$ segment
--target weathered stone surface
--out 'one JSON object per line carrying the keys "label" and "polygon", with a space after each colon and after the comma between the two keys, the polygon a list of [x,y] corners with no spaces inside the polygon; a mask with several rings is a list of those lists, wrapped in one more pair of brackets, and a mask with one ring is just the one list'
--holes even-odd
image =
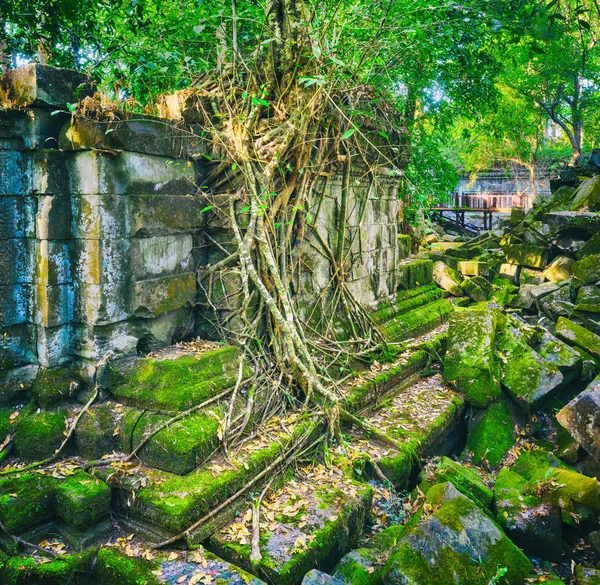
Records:
{"label": "weathered stone surface", "polygon": [[70,324],[51,327],[37,326],[35,336],[37,355],[35,362],[45,367],[51,368],[63,365],[71,361],[75,345],[74,327]]}
{"label": "weathered stone surface", "polygon": [[0,406],[17,403],[21,403],[27,399],[35,379],[39,370],[39,366],[34,364],[14,368],[4,372],[0,370]]}
{"label": "weathered stone surface", "polygon": [[521,285],[518,292],[517,297],[513,301],[511,306],[518,308],[529,309],[535,306],[535,300],[532,292],[536,289],[536,285]]}
{"label": "weathered stone surface", "polygon": [[585,285],[600,282],[600,254],[594,254],[576,262],[572,266],[573,274],[579,281]]}
{"label": "weathered stone surface", "polygon": [[597,232],[577,251],[577,258],[580,259],[587,257],[587,256],[600,254],[600,227]]}
{"label": "weathered stone surface", "polygon": [[521,331],[509,323],[496,334],[497,349],[501,360],[501,383],[511,396],[524,410],[529,411],[535,403],[546,397],[561,385],[564,378],[556,365],[544,359],[528,345]]}
{"label": "weathered stone surface", "polygon": [[93,325],[102,325],[116,323],[128,319],[132,314],[129,306],[131,291],[130,282],[125,278],[119,281],[106,282],[101,284],[75,283],[73,287],[73,296],[74,294],[72,317],[74,323]]}
{"label": "weathered stone surface", "polygon": [[54,411],[43,411],[34,413],[24,419],[20,424],[18,429],[13,438],[14,449],[17,455],[22,459],[29,462],[41,460],[53,454],[63,441],[66,427],[65,419],[69,417],[69,410],[58,410]]}
{"label": "weathered stone surface", "polygon": [[578,585],[600,585],[600,570],[588,567],[576,566],[574,570],[574,576],[577,581]]}
{"label": "weathered stone surface", "polygon": [[129,270],[130,260],[129,254],[131,243],[129,239],[87,239],[73,241],[73,280],[87,284],[100,284],[125,280]]}
{"label": "weathered stone surface", "polygon": [[185,274],[138,281],[134,283],[132,303],[132,311],[136,316],[145,317],[162,315],[180,308],[188,303],[194,301],[196,294],[196,277],[194,272]]}
{"label": "weathered stone surface", "polygon": [[412,239],[410,235],[404,234],[398,234],[398,248],[397,246],[398,254],[398,259],[400,260],[408,258],[410,255],[412,244]]}
{"label": "weathered stone surface", "polygon": [[34,216],[35,217],[35,198],[16,196],[0,196],[0,239],[23,238],[35,236]]}
{"label": "weathered stone surface", "polygon": [[485,407],[496,397],[500,395],[499,370],[495,352],[496,316],[493,310],[473,311],[468,311],[455,312],[451,318],[448,333],[448,346],[444,362],[444,379],[454,384],[458,391],[464,394],[467,402],[474,406]]}
{"label": "weathered stone surface", "polygon": [[572,209],[575,211],[596,211],[600,210],[600,176],[596,176],[585,181],[580,185],[575,193],[572,205]]}
{"label": "weathered stone surface", "polygon": [[571,258],[564,256],[558,256],[548,265],[544,271],[544,275],[548,281],[556,283],[570,278],[572,274],[572,266],[575,261]]}
{"label": "weathered stone surface", "polygon": [[307,573],[302,580],[301,585],[341,585],[347,582],[339,579],[316,569],[313,569]]}
{"label": "weathered stone surface", "polygon": [[380,582],[380,559],[373,549],[362,548],[353,550],[341,558],[333,571],[334,578],[345,585],[351,585],[364,583],[365,585],[371,583],[374,585]]}
{"label": "weathered stone surface", "polygon": [[479,302],[486,301],[491,290],[491,284],[486,279],[481,276],[476,276],[464,280],[461,285],[463,289],[474,301]]}
{"label": "weathered stone surface", "polygon": [[434,511],[408,530],[384,568],[383,581],[387,584],[439,585],[448,583],[449,576],[456,585],[487,585],[496,574],[499,567],[506,567],[505,582],[511,585],[521,585],[532,565],[522,552],[506,537],[499,527],[482,512],[470,499],[463,495],[450,483],[435,485],[427,494],[427,501]]}
{"label": "weathered stone surface", "polygon": [[547,213],[543,216],[544,232],[553,236],[566,232],[587,234],[588,237],[600,229],[600,220],[595,213],[591,213],[568,211]]}
{"label": "weathered stone surface", "polygon": [[19,237],[19,239],[14,239],[0,240],[0,285],[4,285],[25,284],[33,282],[33,261],[31,240]]}
{"label": "weathered stone surface", "polygon": [[14,150],[18,151],[44,148],[48,149],[57,147],[58,143],[57,139],[61,128],[68,120],[71,114],[65,113],[59,113],[54,115],[49,111],[36,108],[24,110],[0,110],[0,150]]}
{"label": "weathered stone surface", "polygon": [[600,459],[600,379],[596,378],[587,388],[565,406],[556,416],[558,421],[575,439],[587,452]]}
{"label": "weathered stone surface", "polygon": [[38,64],[31,64],[9,71],[2,79],[2,85],[12,103],[19,107],[26,107],[31,106],[52,109],[65,109],[67,105],[93,93],[93,87],[89,77],[80,72]]}
{"label": "weathered stone surface", "polygon": [[433,264],[430,260],[412,259],[408,259],[397,263],[397,280],[399,288],[408,289],[419,285],[423,285],[432,282]]}
{"label": "weathered stone surface", "polygon": [[453,295],[456,296],[463,296],[464,292],[461,285],[462,281],[462,278],[459,273],[442,262],[435,262],[433,269],[433,279],[436,284]]}
{"label": "weathered stone surface", "polygon": [[513,432],[515,422],[510,411],[505,403],[504,399],[500,398],[494,402],[485,410],[477,412],[470,427],[464,451],[462,457],[472,461],[475,465],[486,466],[493,469],[498,467],[507,453],[515,445],[515,438]]}
{"label": "weathered stone surface", "polygon": [[571,291],[570,287],[565,285],[547,294],[538,296],[536,300],[536,306],[540,315],[544,315],[553,321],[557,320],[559,316],[567,316],[571,315],[575,307],[572,301]]}
{"label": "weathered stone surface", "polygon": [[581,373],[581,357],[579,353],[546,330],[543,330],[540,338],[536,342],[533,347],[539,355],[547,361],[556,365],[565,377],[565,381],[575,375]]}
{"label": "weathered stone surface", "polygon": [[550,502],[544,501],[534,495],[528,495],[523,492],[525,485],[525,479],[508,469],[502,469],[497,477],[494,489],[496,504],[496,520],[515,544],[522,548],[531,555],[544,558],[551,561],[560,561],[562,556],[562,525],[560,508]]}
{"label": "weathered stone surface", "polygon": [[73,367],[66,366],[57,368],[40,368],[39,372],[33,385],[32,390],[33,397],[38,405],[44,408],[48,408],[72,397],[80,390],[83,384],[83,380],[77,369]]}
{"label": "weathered stone surface", "polygon": [[75,474],[67,477],[56,484],[56,509],[57,515],[71,526],[81,530],[110,515],[111,491],[107,484],[82,471],[77,471]]}
{"label": "weathered stone surface", "polygon": [[521,266],[513,264],[506,263],[502,263],[499,268],[498,272],[498,276],[508,280],[514,284],[518,284],[519,277],[521,270]]}
{"label": "weathered stone surface", "polygon": [[561,316],[557,321],[555,335],[570,345],[579,347],[591,355],[595,358],[600,360],[600,336],[596,335],[585,328]]}
{"label": "weathered stone surface", "polygon": [[32,285],[20,284],[13,285],[0,285],[0,321],[4,326],[8,326],[26,323],[31,319],[31,313],[29,301],[31,297]]}
{"label": "weathered stone surface", "polygon": [[81,117],[76,117],[62,129],[59,139],[59,147],[64,150],[102,149],[107,150],[124,150],[146,154],[174,157],[184,157],[189,150],[200,150],[198,138],[182,127],[148,116],[136,114],[125,119],[112,121],[108,123]]}
{"label": "weathered stone surface", "polygon": [[544,268],[547,262],[548,252],[546,248],[544,248],[527,244],[513,244],[504,246],[503,249],[508,263],[515,264],[532,268]]}
{"label": "weathered stone surface", "polygon": [[522,267],[521,271],[519,275],[519,284],[524,285],[529,284],[540,285],[545,282],[545,277],[542,270],[535,270],[530,268]]}
{"label": "weathered stone surface", "polygon": [[488,276],[489,272],[489,267],[487,262],[473,260],[467,261],[458,261],[457,266],[457,270],[462,273],[463,276]]}
{"label": "weathered stone surface", "polygon": [[185,272],[189,272],[194,269],[192,255],[191,255],[193,243],[192,234],[182,234],[180,235],[156,236],[145,238],[135,238],[131,240],[130,256],[131,260],[130,264],[132,273],[135,279],[142,279],[153,278],[164,275],[172,275]]}
{"label": "weathered stone surface", "polygon": [[29,324],[25,323],[17,325],[0,327],[0,336],[1,340],[0,347],[0,372],[12,368],[28,364],[32,364],[36,362],[35,338],[35,327]]}

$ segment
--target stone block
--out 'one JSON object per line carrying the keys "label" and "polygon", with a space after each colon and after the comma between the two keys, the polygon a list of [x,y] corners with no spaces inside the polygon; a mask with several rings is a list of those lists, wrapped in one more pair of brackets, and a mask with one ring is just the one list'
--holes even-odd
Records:
{"label": "stone block", "polygon": [[200,138],[191,134],[188,130],[165,120],[143,115],[135,114],[124,120],[115,120],[107,123],[76,116],[62,129],[59,140],[59,147],[64,150],[100,149],[107,150],[120,150],[178,158],[185,157],[188,151],[200,151]]}
{"label": "stone block", "polygon": [[412,239],[410,235],[402,234],[398,234],[397,238],[398,246],[397,245],[398,252],[398,258],[399,260],[408,258],[410,256],[412,244]]}
{"label": "stone block", "polygon": [[83,379],[77,367],[70,365],[53,368],[40,368],[32,387],[32,395],[37,405],[45,409],[58,404],[66,400],[73,398],[81,388],[83,383]]}
{"label": "stone block", "polygon": [[207,201],[204,197],[189,195],[133,195],[129,197],[130,235],[142,237],[155,236],[197,231],[204,229],[206,217],[209,210],[203,211],[207,206]]}
{"label": "stone block", "polygon": [[58,137],[61,127],[71,118],[67,112],[54,115],[48,111],[40,109],[14,110],[0,110],[0,150],[32,150],[44,148],[58,148]]}
{"label": "stone block", "polygon": [[560,235],[564,232],[573,232],[585,234],[589,237],[600,229],[600,219],[596,213],[586,212],[561,211],[544,214],[542,219],[544,232],[552,236]]}
{"label": "stone block", "polygon": [[194,272],[184,274],[140,281],[133,283],[132,313],[140,317],[156,317],[178,309],[195,300],[196,292],[196,276]]}
{"label": "stone block", "polygon": [[127,197],[113,194],[98,194],[88,195],[76,194],[71,196],[71,211],[73,218],[73,237],[80,239],[108,239],[115,240],[129,237],[130,233],[129,225],[130,215]]}
{"label": "stone block", "polygon": [[72,264],[73,252],[72,243],[66,240],[40,240],[35,242],[34,249],[35,273],[35,283],[38,285],[55,285],[71,283],[73,281]]}
{"label": "stone block", "polygon": [[36,363],[35,334],[35,329],[32,325],[24,323],[17,325],[0,327],[0,371],[16,367]]}
{"label": "stone block", "polygon": [[10,195],[14,196],[21,195],[25,195],[31,192],[32,188],[32,158],[30,152],[25,152],[6,150],[0,150],[0,195]]}
{"label": "stone block", "polygon": [[408,259],[397,263],[397,280],[399,288],[408,289],[420,285],[428,284],[433,281],[433,262],[429,260],[415,259]]}
{"label": "stone block", "polygon": [[0,239],[23,238],[33,237],[35,234],[35,226],[34,222],[36,207],[34,198],[14,196],[0,196]]}
{"label": "stone block", "polygon": [[115,171],[115,158],[119,156],[111,153],[92,151],[77,152],[67,159],[67,169],[69,176],[69,186],[71,194],[114,194],[119,193],[116,182]]}
{"label": "stone block", "polygon": [[600,460],[600,377],[591,382],[587,388],[567,404],[556,416],[557,420],[586,451],[596,458]]}
{"label": "stone block", "polygon": [[555,283],[565,280],[571,277],[572,273],[572,268],[574,261],[573,259],[566,256],[558,256],[547,266],[543,273],[546,279]]}
{"label": "stone block", "polygon": [[128,279],[119,281],[107,282],[100,284],[77,283],[73,284],[74,295],[73,322],[92,325],[101,325],[120,322],[131,316],[129,308],[131,283]]}
{"label": "stone block", "polygon": [[486,301],[491,290],[491,285],[483,276],[474,276],[474,277],[465,279],[461,285],[466,294],[470,296],[474,301],[479,302]]}
{"label": "stone block", "polygon": [[191,271],[194,269],[192,253],[193,241],[191,233],[176,235],[156,236],[145,238],[135,238],[131,240],[130,254],[131,258],[131,272],[134,279],[143,279]]}
{"label": "stone block", "polygon": [[591,255],[600,254],[600,229],[582,246],[577,251],[577,258],[581,259]]}
{"label": "stone block", "polygon": [[17,239],[0,240],[0,285],[7,285],[31,283],[33,279],[33,260],[31,252],[32,248],[31,240],[23,238]]}
{"label": "stone block", "polygon": [[498,355],[501,359],[501,383],[518,405],[528,413],[538,401],[547,397],[563,383],[563,376],[556,364],[547,361],[529,346],[518,328],[507,325],[498,332],[496,339]]}
{"label": "stone block", "polygon": [[572,266],[573,275],[584,285],[600,282],[600,254],[595,254],[587,257],[574,263]]}
{"label": "stone block", "polygon": [[595,176],[583,182],[577,189],[575,193],[571,208],[574,211],[596,211],[600,210],[600,176]]}
{"label": "stone block", "polygon": [[74,293],[72,284],[61,284],[49,286],[39,284],[32,287],[34,291],[34,296],[32,304],[32,320],[36,325],[40,325],[44,327],[54,327],[69,323],[73,317],[73,305]]}
{"label": "stone block", "polygon": [[486,262],[472,260],[468,261],[457,261],[457,270],[462,273],[463,276],[484,276],[484,277],[489,275],[489,266],[487,262]]}
{"label": "stone block", "polygon": [[536,352],[547,361],[555,364],[565,377],[565,381],[580,373],[582,365],[582,358],[580,354],[568,345],[557,338],[545,329],[540,337],[533,346]]}
{"label": "stone block", "polygon": [[74,250],[73,275],[76,282],[88,284],[100,284],[128,279],[130,260],[129,254],[130,248],[130,239],[86,239],[74,241]]}
{"label": "stone block", "polygon": [[53,196],[37,196],[37,208],[35,218],[36,234],[36,238],[45,240],[66,239],[71,238],[71,202],[69,197],[65,195],[57,195]]}
{"label": "stone block", "polygon": [[492,400],[500,395],[499,368],[495,348],[497,317],[493,310],[468,310],[454,313],[450,319],[448,334],[448,345],[444,363],[444,379],[454,385],[458,391],[464,394],[466,402],[477,407],[487,407]]}
{"label": "stone block", "polygon": [[[535,301],[538,311],[541,315],[545,315],[554,322],[560,316],[570,316],[575,307],[572,302],[570,286],[562,286],[561,288],[544,295],[537,297]],[[536,291],[534,289],[534,296]]]}
{"label": "stone block", "polygon": [[522,221],[525,217],[526,213],[524,209],[520,207],[512,207],[510,215],[510,225],[516,225]]}
{"label": "stone block", "polygon": [[220,270],[205,278],[203,270],[198,272],[198,289],[197,302],[208,307],[226,310],[234,310],[241,307],[244,299],[242,284],[242,276],[239,270],[231,269],[233,270]]}
{"label": "stone block", "polygon": [[92,525],[110,514],[111,490],[106,483],[82,471],[78,471],[73,475],[67,477],[56,484],[56,513],[64,521],[71,526],[81,530]]}
{"label": "stone block", "polygon": [[8,94],[8,98],[18,107],[37,107],[49,109],[66,109],[67,105],[93,93],[94,89],[90,77],[77,71],[33,63],[7,72],[1,82],[3,88]]}
{"label": "stone block", "polygon": [[506,279],[510,281],[514,284],[518,283],[521,270],[521,266],[513,264],[506,263],[502,263],[499,268],[498,277]]}
{"label": "stone block", "polygon": [[37,358],[36,362],[45,367],[50,368],[63,365],[69,362],[72,358],[75,339],[74,340],[73,328],[71,324],[66,324],[53,327],[36,326]]}
{"label": "stone block", "polygon": [[0,373],[0,406],[3,406],[28,402],[31,389],[39,370],[39,366],[33,364],[17,367]]}
{"label": "stone block", "polygon": [[516,298],[510,305],[516,308],[530,309],[535,306],[534,296],[533,298],[532,292],[537,287],[534,285],[522,285],[519,289],[518,294]]}
{"label": "stone block", "polygon": [[540,269],[546,266],[548,255],[548,249],[528,244],[510,244],[503,246],[503,249],[508,263],[515,264],[532,268],[536,268]]}
{"label": "stone block", "polygon": [[30,316],[30,301],[32,286],[24,284],[17,284],[15,285],[0,285],[0,322],[3,326],[7,326],[21,324],[27,322]]}
{"label": "stone block", "polygon": [[596,335],[587,329],[561,316],[556,323],[555,335],[570,345],[578,347],[584,350],[596,359],[600,360],[600,336]]}
{"label": "stone block", "polygon": [[31,414],[22,421],[13,438],[14,449],[19,458],[29,462],[41,460],[54,454],[64,439],[64,433],[66,429],[66,419],[72,414],[67,410],[56,410],[52,411],[39,411]]}
{"label": "stone block", "polygon": [[72,155],[58,150],[42,149],[33,152],[32,159],[31,188],[33,193],[43,195],[63,195],[68,196],[70,192],[69,167],[69,160]]}

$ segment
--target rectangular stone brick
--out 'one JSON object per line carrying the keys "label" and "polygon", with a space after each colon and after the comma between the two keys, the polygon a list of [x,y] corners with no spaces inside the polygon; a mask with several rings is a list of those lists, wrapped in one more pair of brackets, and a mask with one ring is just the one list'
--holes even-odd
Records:
{"label": "rectangular stone brick", "polygon": [[179,235],[157,236],[146,238],[135,238],[131,240],[131,271],[134,278],[139,280],[158,276],[192,271],[194,268],[192,254],[193,243],[191,234],[183,234]]}
{"label": "rectangular stone brick", "polygon": [[25,238],[18,238],[14,239],[0,240],[0,285],[24,284],[33,282],[33,271],[32,240]]}
{"label": "rectangular stone brick", "polygon": [[40,109],[29,109],[27,110],[0,110],[0,150],[33,150],[41,148],[56,148],[58,144],[58,137],[60,129],[71,118],[67,112],[54,115],[48,111]]}
{"label": "rectangular stone brick", "polygon": [[73,322],[82,323],[93,325],[115,323],[127,319],[131,314],[129,310],[130,298],[130,284],[128,280],[113,282],[107,282],[100,284],[74,283],[74,308]]}
{"label": "rectangular stone brick", "polygon": [[29,300],[31,296],[31,286],[22,284],[14,284],[16,285],[0,286],[0,322],[5,326],[22,324],[27,322],[29,317]]}
{"label": "rectangular stone brick", "polygon": [[37,210],[35,218],[36,232],[37,239],[67,239],[71,237],[71,205],[70,198],[66,195],[58,195],[50,196],[46,195],[37,197]]}
{"label": "rectangular stone brick", "polygon": [[49,285],[67,284],[73,281],[72,265],[73,251],[73,243],[66,240],[37,240],[34,246],[34,259],[35,267],[34,280],[36,284]]}
{"label": "rectangular stone brick", "polygon": [[10,196],[0,196],[0,239],[33,237],[35,234],[34,220],[35,216],[35,199],[30,197]]}
{"label": "rectangular stone brick", "polygon": [[35,339],[35,328],[29,324],[19,324],[17,325],[0,327],[0,371],[36,362]]}
{"label": "rectangular stone brick", "polygon": [[180,275],[165,277],[135,282],[133,291],[132,310],[135,315],[141,317],[153,317],[165,314],[179,308],[183,307],[186,303],[194,301],[196,294],[196,276],[194,272]]}
{"label": "rectangular stone brick", "polygon": [[76,194],[71,197],[71,211],[73,218],[73,237],[83,239],[116,239],[129,237],[130,233],[129,227],[130,217],[128,198],[114,194],[94,194],[88,195]]}
{"label": "rectangular stone brick", "polygon": [[130,241],[126,239],[101,240],[97,239],[74,240],[74,261],[73,265],[75,282],[91,284],[98,284],[123,280],[128,278],[129,272],[129,259]]}
{"label": "rectangular stone brick", "polygon": [[4,150],[0,150],[0,195],[24,195],[30,193],[32,188],[32,156],[30,152],[26,151],[22,152],[18,151]]}
{"label": "rectangular stone brick", "polygon": [[44,367],[53,367],[65,364],[72,359],[75,340],[73,326],[69,324],[52,327],[36,326],[37,344],[37,362]]}
{"label": "rectangular stone brick", "polygon": [[31,288],[34,292],[32,319],[34,323],[46,327],[54,327],[66,324],[70,322],[73,316],[73,286],[70,284],[57,284],[59,285],[48,286],[38,285]]}

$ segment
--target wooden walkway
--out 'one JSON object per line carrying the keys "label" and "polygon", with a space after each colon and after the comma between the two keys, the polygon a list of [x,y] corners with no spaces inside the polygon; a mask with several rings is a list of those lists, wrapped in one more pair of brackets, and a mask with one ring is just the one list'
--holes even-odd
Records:
{"label": "wooden walkway", "polygon": [[[479,207],[475,208],[471,207],[435,207],[430,209],[433,215],[438,215],[442,219],[448,220],[454,223],[463,229],[479,229],[481,228],[467,225],[465,219],[465,213],[482,213],[483,217],[483,230],[491,230],[493,222],[493,213],[510,213],[512,208],[483,208]],[[444,212],[450,212],[454,214],[454,218],[444,216]]]}

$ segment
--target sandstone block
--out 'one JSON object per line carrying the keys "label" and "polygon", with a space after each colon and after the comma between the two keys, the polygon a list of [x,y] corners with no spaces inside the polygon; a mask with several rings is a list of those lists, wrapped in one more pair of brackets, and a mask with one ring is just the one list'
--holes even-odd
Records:
{"label": "sandstone block", "polygon": [[0,240],[0,285],[26,284],[33,282],[33,268],[32,247],[31,240],[23,238],[14,239]]}
{"label": "sandstone block", "polygon": [[34,221],[35,213],[35,199],[30,197],[0,196],[0,239],[23,238],[33,237],[35,233]]}
{"label": "sandstone block", "polygon": [[15,285],[0,285],[0,322],[3,326],[7,326],[21,324],[27,322],[30,316],[30,305],[29,300],[31,297],[31,286],[24,284],[17,284]]}
{"label": "sandstone block", "polygon": [[130,240],[126,239],[87,239],[85,240],[75,240],[74,245],[73,277],[75,281],[88,284],[100,284],[125,280],[129,273],[130,257],[129,259]]}
{"label": "sandstone block", "polygon": [[544,268],[547,262],[548,252],[546,248],[535,246],[528,244],[510,244],[503,246],[503,249],[508,263],[515,264],[532,268]]}
{"label": "sandstone block", "polygon": [[193,241],[191,234],[182,234],[180,235],[154,236],[147,238],[135,238],[131,240],[130,254],[131,260],[131,272],[135,279],[143,279],[186,272],[194,270],[192,254]]}
{"label": "sandstone block", "polygon": [[69,323],[73,317],[73,300],[74,294],[72,284],[60,284],[49,286],[39,284],[33,288],[35,292],[33,299],[32,314],[32,319],[33,323],[46,327],[53,327]]}
{"label": "sandstone block", "polygon": [[0,371],[16,367],[36,363],[35,337],[35,330],[33,326],[26,323],[16,325],[0,327]]}
{"label": "sandstone block", "polygon": [[577,211],[585,210],[592,211],[596,211],[600,210],[600,176],[596,176],[583,182],[578,188],[575,193],[572,205],[572,210]]}
{"label": "sandstone block", "polygon": [[558,256],[547,266],[543,273],[546,279],[555,283],[565,280],[571,277],[572,273],[572,268],[574,261],[573,259],[566,256]]}
{"label": "sandstone block", "polygon": [[600,229],[600,220],[596,213],[586,212],[564,211],[559,211],[550,213],[544,214],[542,219],[544,232],[552,236],[560,235],[564,232],[578,232],[587,234],[588,237]]}
{"label": "sandstone block", "polygon": [[53,327],[36,326],[37,358],[36,362],[45,367],[50,368],[63,365],[69,362],[72,359],[75,342],[72,324],[66,324]]}
{"label": "sandstone block", "polygon": [[600,254],[594,254],[576,262],[572,266],[573,275],[584,285],[600,282]]}
{"label": "sandstone block", "polygon": [[456,296],[463,296],[464,292],[462,286],[462,279],[459,273],[441,261],[434,264],[433,273],[433,279],[436,284],[453,295]]}
{"label": "sandstone block", "polygon": [[488,276],[489,272],[489,267],[487,262],[471,260],[472,261],[458,261],[457,266],[457,270],[462,273],[463,276]]}
{"label": "sandstone block", "polygon": [[32,188],[32,162],[31,153],[8,150],[0,150],[0,195],[25,195],[31,192]]}
{"label": "sandstone block", "polygon": [[570,345],[579,347],[591,355],[596,359],[600,359],[600,336],[596,335],[587,329],[561,316],[557,321],[555,335]]}
{"label": "sandstone block", "polygon": [[24,110],[0,110],[0,150],[33,150],[43,148],[58,148],[58,137],[61,127],[69,120],[70,116],[67,112],[54,115],[49,111],[35,108]]}
{"label": "sandstone block", "polygon": [[132,310],[135,315],[142,317],[155,317],[183,307],[186,303],[194,301],[196,294],[196,277],[194,272],[184,274],[134,282],[132,305]]}

